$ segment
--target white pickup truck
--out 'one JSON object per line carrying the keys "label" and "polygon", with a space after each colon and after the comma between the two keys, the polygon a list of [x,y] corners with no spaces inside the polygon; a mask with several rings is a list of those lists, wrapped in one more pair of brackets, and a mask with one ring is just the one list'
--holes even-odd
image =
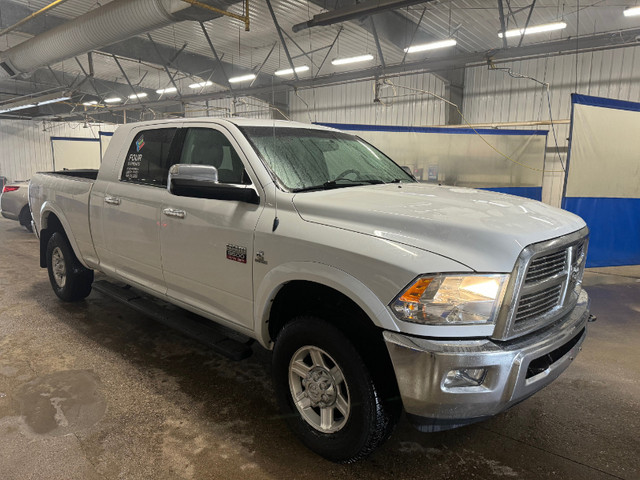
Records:
{"label": "white pickup truck", "polygon": [[98,171],[43,173],[33,176],[29,192],[36,232],[40,239],[41,267],[47,267],[54,292],[64,301],[80,300],[90,294],[94,270],[247,335],[273,351],[273,376],[279,404],[290,427],[309,448],[332,461],[349,462],[365,457],[388,437],[402,410],[421,431],[435,431],[465,425],[504,411],[549,384],[565,370],[581,348],[590,316],[588,295],[581,289],[589,230],[579,217],[528,199],[472,189],[420,184],[382,152],[357,137],[329,128],[282,121],[208,118],[147,122],[118,127]]}

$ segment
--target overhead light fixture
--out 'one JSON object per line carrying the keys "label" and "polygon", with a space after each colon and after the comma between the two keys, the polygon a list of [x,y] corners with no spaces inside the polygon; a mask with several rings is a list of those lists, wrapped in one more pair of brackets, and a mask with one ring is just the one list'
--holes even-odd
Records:
{"label": "overhead light fixture", "polygon": [[446,40],[440,41],[423,44],[410,46],[403,50],[407,53],[413,53],[443,48],[454,46],[458,43],[455,39],[448,39]]}
{"label": "overhead light fixture", "polygon": [[311,68],[310,67],[306,65],[302,65],[304,66],[295,67],[294,69],[286,69],[275,71],[274,74],[278,76],[282,76],[291,75],[295,72],[295,73],[299,73],[307,71]]}
{"label": "overhead light fixture", "polygon": [[354,63],[369,61],[373,60],[373,55],[369,54],[357,56],[353,57],[335,59],[330,62],[334,65],[343,65],[347,64]]}
{"label": "overhead light fixture", "polygon": [[94,100],[95,101],[91,101],[85,102],[82,104],[85,106],[93,106],[98,104],[98,102]]}
{"label": "overhead light fixture", "polygon": [[256,76],[255,74],[246,74],[248,75],[244,75],[230,78],[227,80],[231,83],[237,83],[255,80]]}
{"label": "overhead light fixture", "polygon": [[156,90],[156,93],[160,95],[169,93],[173,93],[177,92],[177,88],[173,87],[166,87],[168,88],[160,89]]}
{"label": "overhead light fixture", "polygon": [[189,85],[189,88],[194,89],[202,88],[210,86],[214,85],[213,84],[213,82],[209,81],[204,81],[206,82],[202,82],[196,83]]}
{"label": "overhead light fixture", "polygon": [[0,113],[4,113],[32,108],[60,102],[68,100],[72,97],[65,94],[61,94],[61,92],[54,93],[33,97],[23,97],[23,99],[2,105],[0,105]]}
{"label": "overhead light fixture", "polygon": [[[556,22],[554,23],[546,24],[535,26],[530,27],[518,29],[509,30],[505,32],[506,38],[531,34],[547,32],[564,29],[568,25],[564,22]],[[502,32],[498,33],[499,38],[503,38]]]}
{"label": "overhead light fixture", "polygon": [[122,99],[118,97],[112,97],[104,100],[105,103],[117,103],[122,101]]}
{"label": "overhead light fixture", "polygon": [[133,94],[128,97],[130,99],[137,99],[146,97],[149,95],[145,92],[141,92],[139,93]]}
{"label": "overhead light fixture", "polygon": [[56,103],[68,100],[72,97],[66,96],[56,98],[37,102],[37,106],[39,106]]}
{"label": "overhead light fixture", "polygon": [[4,113],[16,111],[35,107],[38,105],[34,104],[23,104],[25,105],[21,105],[12,107],[5,109],[0,110],[0,113]]}
{"label": "overhead light fixture", "polygon": [[636,6],[634,7],[630,7],[625,9],[623,13],[624,13],[624,16],[628,17],[632,16],[636,16],[640,15],[640,6]]}

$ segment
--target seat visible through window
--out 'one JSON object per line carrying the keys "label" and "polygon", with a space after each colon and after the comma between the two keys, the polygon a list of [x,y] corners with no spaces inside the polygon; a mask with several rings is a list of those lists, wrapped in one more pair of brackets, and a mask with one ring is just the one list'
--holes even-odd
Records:
{"label": "seat visible through window", "polygon": [[250,183],[241,160],[230,142],[224,134],[216,130],[205,128],[189,128],[185,140],[179,164],[191,164],[210,165],[216,167],[218,171],[219,183],[225,183],[246,184]]}

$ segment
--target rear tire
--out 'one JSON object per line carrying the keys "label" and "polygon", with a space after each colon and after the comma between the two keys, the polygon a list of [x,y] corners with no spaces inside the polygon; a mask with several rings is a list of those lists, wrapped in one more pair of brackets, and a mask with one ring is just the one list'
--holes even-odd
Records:
{"label": "rear tire", "polygon": [[368,456],[389,437],[396,423],[396,415],[386,406],[372,377],[352,342],[335,326],[317,317],[301,316],[285,325],[276,340],[273,357],[273,376],[279,405],[290,428],[309,449],[329,460],[341,463],[352,463]]}
{"label": "rear tire", "polygon": [[50,282],[55,293],[62,300],[68,302],[72,302],[81,300],[87,297],[91,291],[94,275],[93,271],[86,268],[79,262],[72,249],[67,238],[63,233],[55,232],[48,241],[46,259]]}
{"label": "rear tire", "polygon": [[33,233],[32,225],[31,224],[32,218],[29,206],[27,204],[21,211],[19,217],[19,221],[21,225],[25,227],[26,230],[32,233]]}

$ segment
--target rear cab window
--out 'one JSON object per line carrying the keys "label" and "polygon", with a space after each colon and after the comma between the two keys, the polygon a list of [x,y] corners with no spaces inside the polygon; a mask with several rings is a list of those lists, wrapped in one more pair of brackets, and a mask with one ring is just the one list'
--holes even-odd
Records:
{"label": "rear cab window", "polygon": [[141,131],[135,135],[126,156],[121,176],[121,181],[155,186],[166,187],[168,172],[171,161],[171,154],[176,138],[178,128],[160,128]]}

